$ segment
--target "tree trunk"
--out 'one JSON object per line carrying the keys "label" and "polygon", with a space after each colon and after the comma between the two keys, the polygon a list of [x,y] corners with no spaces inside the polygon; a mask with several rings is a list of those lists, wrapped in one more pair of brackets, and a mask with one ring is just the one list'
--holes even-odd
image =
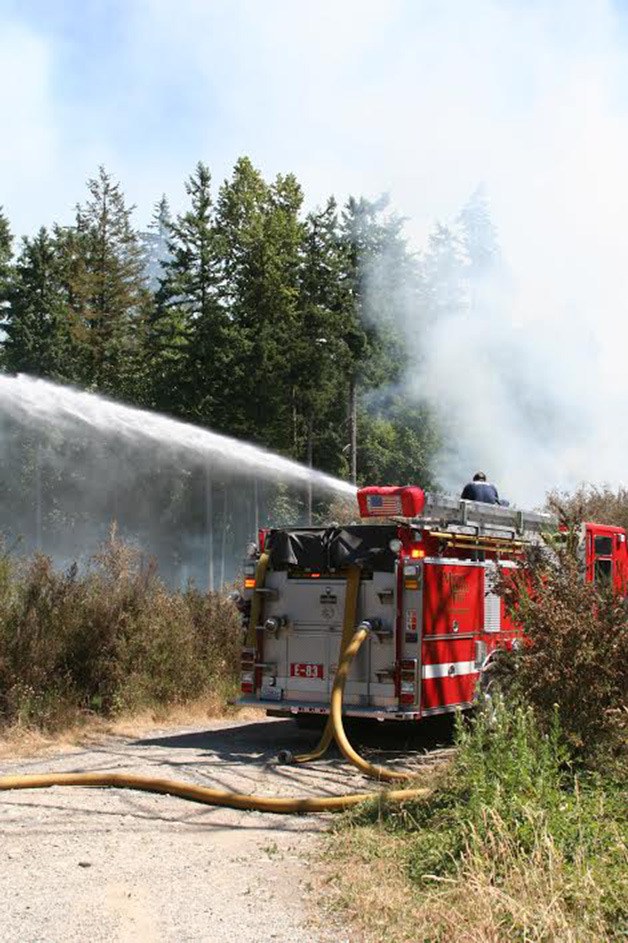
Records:
{"label": "tree trunk", "polygon": [[224,586],[226,573],[226,547],[228,520],[228,487],[225,482],[223,494],[223,518],[222,525],[221,548],[220,581],[221,588]]}
{"label": "tree trunk", "polygon": [[352,376],[350,380],[349,391],[348,413],[350,464],[350,479],[353,484],[357,484],[357,386],[355,378]]}

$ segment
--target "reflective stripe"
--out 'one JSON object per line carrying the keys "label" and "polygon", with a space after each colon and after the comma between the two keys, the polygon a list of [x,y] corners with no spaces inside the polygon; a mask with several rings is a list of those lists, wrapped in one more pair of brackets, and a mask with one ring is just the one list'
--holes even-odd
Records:
{"label": "reflective stripe", "polygon": [[422,676],[425,680],[438,678],[458,676],[476,673],[478,670],[475,661],[465,661],[463,662],[453,662],[423,665],[422,670]]}

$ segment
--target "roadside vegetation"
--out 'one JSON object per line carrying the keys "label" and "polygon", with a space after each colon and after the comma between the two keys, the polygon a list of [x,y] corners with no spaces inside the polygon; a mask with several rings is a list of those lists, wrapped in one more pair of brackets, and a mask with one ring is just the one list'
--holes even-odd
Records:
{"label": "roadside vegetation", "polygon": [[[573,542],[567,539],[528,560],[532,583],[517,579],[502,588],[524,629],[526,644],[514,658],[504,660],[498,677],[501,681],[471,719],[457,721],[457,751],[450,765],[436,774],[431,798],[396,809],[374,808],[346,817],[330,838],[325,857],[335,863],[327,869],[334,906],[354,920],[367,940],[391,943],[587,943],[625,940],[628,933],[628,804],[626,746],[628,711],[626,704],[628,627],[625,607],[610,592],[583,583],[573,552]],[[562,505],[565,521],[573,511],[587,519],[581,504],[590,493],[582,493],[570,504]]]}
{"label": "roadside vegetation", "polygon": [[0,732],[16,727],[54,732],[93,717],[111,718],[124,714],[194,702],[206,697],[218,710],[234,692],[240,640],[239,621],[235,609],[223,594],[198,592],[193,586],[184,591],[170,591],[160,580],[153,563],[113,534],[82,572],[75,565],[63,572],[55,568],[49,558],[38,554],[27,560],[3,551],[0,557]]}

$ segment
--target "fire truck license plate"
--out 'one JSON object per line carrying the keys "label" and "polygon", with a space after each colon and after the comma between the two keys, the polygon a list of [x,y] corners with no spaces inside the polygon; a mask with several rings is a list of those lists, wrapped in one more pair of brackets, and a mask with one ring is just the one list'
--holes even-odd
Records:
{"label": "fire truck license plate", "polygon": [[323,664],[303,663],[291,663],[290,668],[290,673],[292,677],[311,679],[324,679],[324,668]]}

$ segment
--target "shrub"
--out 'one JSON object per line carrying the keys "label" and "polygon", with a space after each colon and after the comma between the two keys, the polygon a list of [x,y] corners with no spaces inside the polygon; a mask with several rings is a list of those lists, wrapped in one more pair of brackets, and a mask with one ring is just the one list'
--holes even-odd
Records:
{"label": "shrub", "polygon": [[628,532],[628,489],[620,487],[616,492],[608,487],[599,487],[592,485],[583,485],[572,493],[552,491],[547,496],[547,509],[557,515],[561,521],[568,523],[578,523],[587,521],[624,527]]}
{"label": "shrub", "polygon": [[211,692],[223,695],[233,682],[238,665],[239,633],[237,614],[229,601],[215,593],[203,594],[191,587],[184,592],[169,592],[159,579],[154,564],[112,535],[81,574],[75,565],[64,572],[57,571],[48,557],[37,555],[29,560],[15,559],[5,553],[0,558],[0,718],[4,723],[21,722],[53,727],[66,723],[73,715],[86,710],[103,714],[150,705],[183,702]]}
{"label": "shrub", "polygon": [[625,747],[628,715],[626,704],[628,673],[625,655],[628,645],[628,622],[626,603],[609,589],[585,583],[574,549],[575,541],[567,539],[563,544],[553,547],[551,553],[530,553],[526,569],[501,587],[524,633],[525,643],[516,660],[515,691],[535,709],[538,722],[547,731],[556,712],[566,739],[574,754],[587,763],[606,763],[610,759],[619,759]]}

